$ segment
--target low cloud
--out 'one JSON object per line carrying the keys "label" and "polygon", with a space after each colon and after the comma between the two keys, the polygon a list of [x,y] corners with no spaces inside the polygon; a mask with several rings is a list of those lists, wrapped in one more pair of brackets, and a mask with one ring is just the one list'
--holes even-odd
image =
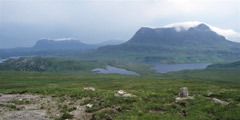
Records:
{"label": "low cloud", "polygon": [[78,39],[72,38],[59,38],[55,39],[51,38],[42,38],[42,40],[52,40],[57,41],[70,40],[76,40]]}
{"label": "low cloud", "polygon": [[163,26],[163,28],[175,28],[177,32],[184,30],[188,30],[189,28],[198,26],[199,24],[203,24],[207,25],[210,29],[218,34],[223,36],[227,39],[231,41],[238,42],[240,42],[240,33],[237,32],[231,29],[224,29],[217,27],[211,25],[207,23],[196,21],[189,21],[187,22],[174,23],[167,25]]}

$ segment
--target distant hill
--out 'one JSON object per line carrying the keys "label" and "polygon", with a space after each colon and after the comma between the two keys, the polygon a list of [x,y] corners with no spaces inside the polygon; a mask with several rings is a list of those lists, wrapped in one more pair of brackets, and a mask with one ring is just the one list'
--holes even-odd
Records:
{"label": "distant hill", "polygon": [[91,70],[95,68],[101,67],[105,67],[105,65],[104,64],[97,61],[92,61],[74,60],[70,60],[61,58],[51,57],[20,57],[22,58],[14,59],[7,59],[9,60],[2,62],[4,63],[0,63],[0,70],[17,71],[45,71],[54,72],[73,71],[82,71]]}
{"label": "distant hill", "polygon": [[31,48],[38,50],[80,50],[95,49],[99,46],[96,45],[91,45],[83,43],[78,40],[67,40],[57,41],[45,39],[43,39],[38,41],[37,41],[35,45]]}
{"label": "distant hill", "polygon": [[13,49],[0,49],[0,58],[6,58],[14,56],[63,56],[74,56],[78,54],[80,54],[86,51],[90,51],[98,48],[105,45],[113,45],[120,44],[124,41],[110,40],[102,43],[96,44],[86,44],[81,42],[81,41],[73,39],[67,40],[56,41],[55,39],[41,39],[40,41],[39,39],[33,47],[11,48]]}
{"label": "distant hill", "polygon": [[93,52],[85,56],[92,58],[112,59],[118,59],[135,61],[158,62],[168,63],[173,62],[215,62],[230,61],[235,60],[240,58],[240,43],[233,42],[228,40],[224,37],[211,30],[207,25],[203,23],[193,27],[191,27],[188,29],[177,29],[174,27],[153,28],[143,27],[137,31],[131,39],[125,43],[118,45],[112,45],[100,47],[97,51]]}
{"label": "distant hill", "polygon": [[63,40],[47,39],[41,39],[40,41],[39,39],[33,47],[12,48],[10,49],[0,49],[0,58],[6,58],[14,56],[63,56],[61,57],[68,56],[74,56],[78,54],[80,54],[84,52],[94,50],[100,47],[107,45],[118,45],[122,43],[124,43],[124,41],[118,40],[111,40],[96,44],[86,44],[81,42],[81,41],[73,39],[67,40]]}

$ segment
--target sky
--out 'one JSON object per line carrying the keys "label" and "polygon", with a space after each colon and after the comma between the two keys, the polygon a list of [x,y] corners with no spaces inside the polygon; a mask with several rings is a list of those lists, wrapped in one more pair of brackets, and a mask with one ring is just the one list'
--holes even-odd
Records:
{"label": "sky", "polygon": [[92,44],[110,40],[129,40],[135,33],[138,29],[145,26],[160,27],[170,24],[187,21],[200,21],[216,27],[240,33],[240,0],[0,0],[0,48],[27,47],[33,46],[37,40],[45,38],[57,39],[70,38],[74,38],[86,43]]}

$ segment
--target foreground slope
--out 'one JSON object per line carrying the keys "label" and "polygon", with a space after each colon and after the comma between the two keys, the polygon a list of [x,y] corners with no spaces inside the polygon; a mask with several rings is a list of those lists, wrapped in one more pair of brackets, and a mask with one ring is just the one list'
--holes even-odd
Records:
{"label": "foreground slope", "polygon": [[[106,75],[92,73],[78,74],[59,74],[51,73],[29,72],[14,72],[0,71],[0,93],[16,95],[17,94],[37,94],[44,95],[41,99],[49,98],[48,96],[53,96],[48,99],[47,104],[43,104],[35,110],[46,110],[46,117],[52,114],[53,119],[69,119],[74,118],[78,119],[75,113],[87,114],[91,115],[86,120],[90,119],[95,120],[113,119],[120,120],[126,120],[146,119],[150,120],[154,119],[159,120],[190,120],[201,119],[236,120],[240,118],[240,85],[227,83],[223,84],[215,82],[203,82],[204,78],[197,76],[190,79],[182,72],[182,77],[170,76],[155,77],[145,76]],[[18,106],[25,106],[35,105],[34,101],[29,100],[29,101],[24,100],[22,101],[17,100],[9,102],[15,106],[2,105],[1,108],[10,108],[10,111],[0,111],[0,114],[19,112],[28,108],[21,108]],[[190,97],[194,95],[194,99],[190,99],[177,102],[175,100],[181,87],[188,87]],[[133,98],[115,98],[114,93],[119,90],[123,90],[137,96]],[[212,102],[210,98],[217,98],[230,103],[230,106],[224,106],[220,104]],[[224,74],[224,75],[218,79],[227,81],[233,75]],[[97,91],[84,91],[83,87],[94,87]],[[214,74],[208,74],[208,79],[215,79]],[[211,97],[205,97],[208,92],[212,93]],[[93,108],[86,107],[87,104],[92,104]],[[84,108],[82,112],[78,108]],[[54,111],[60,115],[51,113]],[[50,102],[52,107],[47,106]],[[240,78],[239,74],[235,74]]]}

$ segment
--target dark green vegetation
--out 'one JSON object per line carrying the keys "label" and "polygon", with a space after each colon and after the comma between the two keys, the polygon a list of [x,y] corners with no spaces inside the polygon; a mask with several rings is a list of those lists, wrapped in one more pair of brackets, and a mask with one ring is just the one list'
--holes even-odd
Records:
{"label": "dark green vegetation", "polygon": [[[179,72],[174,72],[166,74],[150,74],[143,76],[132,76],[112,74],[100,74],[88,72],[79,74],[45,73],[47,72],[20,72],[0,71],[0,93],[24,93],[50,95],[60,97],[67,95],[76,100],[83,99],[85,100],[80,105],[93,104],[93,108],[87,108],[86,112],[92,113],[92,118],[97,120],[108,119],[124,120],[129,119],[142,119],[157,120],[161,119],[165,120],[169,119],[173,120],[186,119],[196,120],[197,119],[234,120],[238,120],[240,117],[240,75],[239,69],[232,69],[228,72],[223,69],[209,69],[205,70],[187,70]],[[188,87],[190,96],[194,96],[194,99],[184,100],[177,103],[174,98],[178,95],[179,88],[184,86]],[[129,93],[136,95],[138,97],[132,98],[116,98],[112,95],[119,90],[123,90]],[[223,106],[217,103],[212,102],[210,98],[205,96],[208,92],[212,92],[214,97],[231,103],[229,106]],[[67,112],[55,119],[60,119],[73,118],[68,112],[75,108],[68,108],[66,105],[61,108]],[[96,88],[96,91],[84,91],[83,88],[90,86]],[[114,61],[112,64],[116,64]]]}
{"label": "dark green vegetation", "polygon": [[221,36],[210,30],[208,26],[204,24],[200,24],[199,26],[188,29],[190,30],[185,30],[177,32],[174,28],[158,28],[154,29],[150,28],[146,28],[144,27],[138,30],[136,33],[130,40],[123,44],[119,45],[108,46],[100,47],[97,51],[93,51],[84,55],[79,56],[85,58],[90,58],[94,59],[98,58],[105,59],[115,59],[129,61],[129,60],[134,61],[145,61],[167,63],[175,63],[198,62],[220,62],[231,61],[239,59],[240,55],[240,44],[226,40],[223,36]]}
{"label": "dark green vegetation", "polygon": [[71,60],[62,58],[50,57],[21,57],[23,58],[14,59],[10,59],[0,64],[0,70],[4,70],[23,71],[40,71],[57,72],[78,71],[89,71],[95,68],[99,67],[101,68],[106,66],[106,64],[105,63],[94,60],[89,61],[77,60]]}

